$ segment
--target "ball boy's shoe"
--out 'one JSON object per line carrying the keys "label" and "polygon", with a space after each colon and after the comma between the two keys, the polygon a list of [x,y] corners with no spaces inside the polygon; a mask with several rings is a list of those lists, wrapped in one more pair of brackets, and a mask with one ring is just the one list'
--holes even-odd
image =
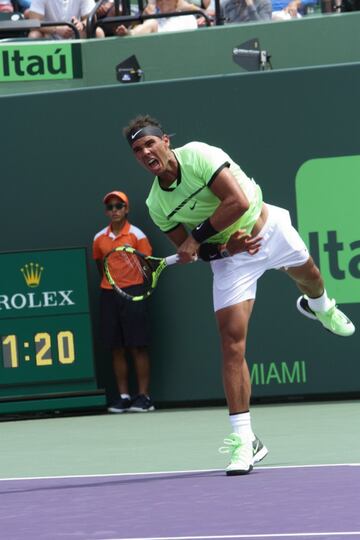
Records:
{"label": "ball boy's shoe", "polygon": [[155,408],[150,398],[151,397],[149,397],[143,394],[139,394],[141,395],[136,396],[131,403],[129,410],[131,412],[150,412],[155,410]]}
{"label": "ball boy's shoe", "polygon": [[128,398],[122,398],[120,397],[118,401],[117,401],[112,405],[108,407],[108,411],[114,413],[123,413],[128,411],[131,404],[131,400]]}
{"label": "ball boy's shoe", "polygon": [[335,300],[331,300],[331,308],[325,312],[315,312],[309,307],[308,298],[305,294],[297,299],[297,308],[301,314],[311,319],[320,321],[324,328],[336,335],[347,337],[352,335],[355,331],[355,327],[353,324],[345,314],[337,308]]}

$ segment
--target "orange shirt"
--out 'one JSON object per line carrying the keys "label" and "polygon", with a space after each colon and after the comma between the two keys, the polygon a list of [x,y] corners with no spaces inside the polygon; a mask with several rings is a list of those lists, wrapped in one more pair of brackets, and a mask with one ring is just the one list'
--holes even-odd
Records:
{"label": "orange shirt", "polygon": [[[115,236],[110,226],[103,229],[95,235],[93,243],[93,259],[102,261],[107,254],[113,249],[119,246],[128,245],[147,255],[152,255],[152,248],[150,242],[142,231],[137,227],[126,221],[118,236]],[[113,276],[120,287],[126,287],[143,283],[143,279],[141,273],[134,267],[124,264],[117,267],[117,276]],[[101,282],[100,287],[106,289],[112,289],[104,273]],[[115,273],[112,270],[112,275]]]}

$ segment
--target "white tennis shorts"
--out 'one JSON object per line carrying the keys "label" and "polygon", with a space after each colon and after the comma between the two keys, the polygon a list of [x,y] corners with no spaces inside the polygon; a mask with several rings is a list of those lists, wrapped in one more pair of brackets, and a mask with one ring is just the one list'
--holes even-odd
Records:
{"label": "white tennis shorts", "polygon": [[266,222],[259,234],[262,238],[261,246],[259,252],[254,255],[250,255],[246,252],[240,253],[228,258],[216,260],[210,263],[213,271],[213,295],[214,311],[236,304],[249,299],[255,299],[256,295],[257,282],[264,272],[270,269],[276,269],[294,267],[303,265],[309,259],[309,253],[307,248],[296,229],[292,226],[289,212],[282,208],[267,204],[269,214]]}

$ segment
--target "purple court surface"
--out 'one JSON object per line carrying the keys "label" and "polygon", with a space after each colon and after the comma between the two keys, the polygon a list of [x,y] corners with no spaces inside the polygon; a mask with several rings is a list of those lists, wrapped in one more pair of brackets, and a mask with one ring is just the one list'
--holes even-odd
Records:
{"label": "purple court surface", "polygon": [[267,539],[322,539],[343,540],[347,538],[360,539],[360,465],[352,465],[257,468],[247,477],[226,477],[223,471],[176,472],[127,475],[10,479],[0,480],[0,540],[86,540],[141,539],[181,540]]}

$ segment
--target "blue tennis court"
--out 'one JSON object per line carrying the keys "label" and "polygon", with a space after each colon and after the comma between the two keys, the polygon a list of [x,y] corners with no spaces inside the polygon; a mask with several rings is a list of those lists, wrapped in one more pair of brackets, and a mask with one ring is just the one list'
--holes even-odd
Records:
{"label": "blue tennis court", "polygon": [[[131,540],[267,539],[360,538],[359,487],[360,481],[359,433],[353,430],[341,445],[338,440],[331,445],[333,434],[329,429],[334,419],[334,412],[346,419],[338,434],[343,435],[348,426],[358,418],[359,402],[266,406],[254,407],[254,416],[270,452],[266,460],[249,475],[241,477],[227,477],[218,465],[224,461],[213,446],[219,432],[227,427],[225,409],[199,409],[176,411],[159,411],[150,415],[100,415],[95,417],[63,418],[3,423],[2,454],[0,489],[0,538],[6,540]],[[303,423],[307,424],[310,417],[309,432],[300,434]],[[201,450],[206,468],[200,470]],[[320,431],[318,439],[314,440],[315,426]],[[354,460],[340,461],[351,454]],[[216,467],[208,468],[211,459]],[[318,462],[322,452],[324,463]],[[168,468],[177,462],[178,468]],[[212,423],[213,433],[207,429]],[[201,424],[205,432],[198,431]],[[312,456],[308,451],[313,446]]]}
{"label": "blue tennis court", "polygon": [[359,491],[360,465],[354,465],[257,468],[254,473],[244,478],[228,478],[220,471],[178,472],[161,474],[52,478],[38,478],[1,481],[0,487],[1,503],[0,515],[2,538],[10,539],[53,540],[68,538],[101,540],[120,539],[215,539],[238,538],[344,538],[348,536],[360,538]]}

